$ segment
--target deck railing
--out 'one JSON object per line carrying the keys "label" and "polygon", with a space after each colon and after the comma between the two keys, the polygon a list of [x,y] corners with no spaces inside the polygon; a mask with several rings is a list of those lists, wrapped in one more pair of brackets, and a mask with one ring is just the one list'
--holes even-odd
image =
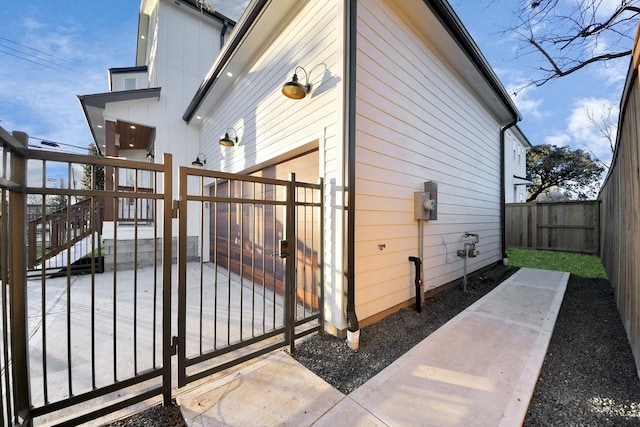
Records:
{"label": "deck railing", "polygon": [[[92,199],[86,199],[77,203],[54,210],[30,221],[28,225],[28,268],[32,269],[44,264],[49,259],[72,247],[93,233],[101,231],[102,227],[101,209],[99,205],[92,203]],[[39,212],[45,212],[52,208],[43,202]]]}
{"label": "deck railing", "polygon": [[[118,222],[153,222],[155,217],[153,200],[141,198],[118,198],[117,219]],[[127,192],[148,193],[153,193],[154,192],[153,188],[133,187],[119,186],[117,191]]]}

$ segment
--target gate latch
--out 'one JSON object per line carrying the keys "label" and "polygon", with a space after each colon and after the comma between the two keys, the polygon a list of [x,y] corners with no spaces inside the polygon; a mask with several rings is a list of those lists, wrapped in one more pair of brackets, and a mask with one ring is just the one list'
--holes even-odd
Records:
{"label": "gate latch", "polygon": [[172,336],[171,341],[171,356],[175,356],[177,353],[178,341],[178,337],[176,336]]}
{"label": "gate latch", "polygon": [[172,203],[172,218],[178,218],[179,216],[179,200],[173,200]]}
{"label": "gate latch", "polygon": [[279,243],[279,253],[276,255],[280,258],[285,258],[290,255],[289,248],[289,242],[286,240],[280,240]]}

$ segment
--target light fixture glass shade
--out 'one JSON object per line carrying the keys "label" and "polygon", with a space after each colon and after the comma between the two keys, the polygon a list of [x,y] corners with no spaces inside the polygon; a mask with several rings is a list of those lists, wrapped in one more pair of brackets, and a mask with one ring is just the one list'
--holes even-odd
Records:
{"label": "light fixture glass shade", "polygon": [[205,165],[206,165],[206,158],[204,154],[200,153],[199,153],[196,158],[192,163],[193,166],[202,167]]}
{"label": "light fixture glass shade", "polygon": [[[232,147],[234,146],[236,141],[230,137],[228,133],[225,133],[224,137],[222,137],[219,141],[219,143],[221,146]],[[237,140],[237,138],[234,139]]]}
{"label": "light fixture glass shade", "polygon": [[[301,99],[305,97],[309,92],[311,87],[308,81],[308,77],[306,71],[301,67],[296,67],[296,70],[295,70],[291,80],[285,83],[282,87],[282,93],[287,97],[291,99]],[[303,85],[303,84],[299,82],[297,73],[298,69],[304,72],[307,83]]]}
{"label": "light fixture glass shade", "polygon": [[[219,144],[222,146],[228,147],[232,147],[236,145],[238,143],[238,139],[237,132],[234,127],[231,127],[226,130],[224,137],[223,137],[219,140]],[[229,132],[232,132],[234,136],[232,139],[229,135]]]}
{"label": "light fixture glass shade", "polygon": [[297,75],[296,77],[295,73],[291,81],[285,83],[282,88],[282,93],[287,97],[293,99],[301,99],[305,97],[307,92],[302,84],[298,80]]}

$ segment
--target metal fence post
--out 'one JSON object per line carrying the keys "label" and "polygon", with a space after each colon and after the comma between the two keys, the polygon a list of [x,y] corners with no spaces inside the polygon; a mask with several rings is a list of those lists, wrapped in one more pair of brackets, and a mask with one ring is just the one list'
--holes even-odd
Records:
{"label": "metal fence post", "polygon": [[286,207],[287,211],[286,222],[286,239],[288,243],[289,250],[289,254],[286,259],[285,281],[286,303],[285,313],[287,334],[290,347],[290,352],[293,354],[295,347],[295,319],[296,297],[297,286],[296,279],[297,246],[296,235],[296,177],[295,173],[289,173],[289,183],[287,189],[287,203]]}
{"label": "metal fence post", "polygon": [[[10,274],[10,290],[11,338],[13,381],[15,413],[24,420],[29,419],[30,397],[28,363],[27,320],[26,258],[26,196],[24,188],[26,187],[26,158],[14,152],[11,158],[11,180],[23,187],[21,191],[11,191],[9,195],[9,216],[11,223],[9,234],[9,240],[12,246],[9,256]],[[28,137],[26,133],[13,131],[13,136],[26,148],[28,144]]]}
{"label": "metal fence post", "polygon": [[162,240],[163,244],[162,253],[163,285],[163,369],[163,402],[164,406],[170,406],[172,395],[171,389],[172,385],[172,380],[171,376],[172,366],[171,358],[172,354],[172,297],[171,293],[172,281],[172,224],[173,216],[172,212],[173,176],[173,167],[171,154],[165,153],[163,159],[164,166],[163,179],[163,189],[164,193],[163,202],[163,233]]}

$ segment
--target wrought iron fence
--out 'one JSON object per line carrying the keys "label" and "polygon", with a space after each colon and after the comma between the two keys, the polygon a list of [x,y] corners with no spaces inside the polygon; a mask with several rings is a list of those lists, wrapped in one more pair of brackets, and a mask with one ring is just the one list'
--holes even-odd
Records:
{"label": "wrought iron fence", "polygon": [[[249,177],[180,167],[181,202],[172,202],[172,157],[166,154],[160,164],[25,149],[27,135],[11,136],[0,127],[2,154],[0,181],[0,278],[4,291],[1,295],[0,390],[0,426],[34,422],[75,425],[150,399],[169,404],[172,396],[171,357],[179,352],[178,362],[201,370],[189,377],[198,378],[286,344],[292,346],[297,337],[322,330],[323,282],[322,185]],[[69,263],[56,274],[47,269],[45,252],[70,255],[78,241],[86,242],[86,274],[75,276]],[[53,188],[47,185],[51,174],[70,177],[74,168],[84,169],[86,188]],[[98,170],[111,170],[114,182],[102,189],[96,178]],[[173,268],[177,269],[179,305],[173,306],[172,284]],[[127,222],[118,212],[123,200],[132,201]],[[175,250],[171,223],[177,216],[180,241]],[[101,270],[100,258],[112,254],[111,269]],[[118,175],[131,177],[125,187],[118,185]],[[28,265],[44,267],[27,276]],[[200,221],[192,221],[188,212],[196,212]],[[216,366],[201,369],[204,361]],[[112,248],[102,245],[111,240]]]}

